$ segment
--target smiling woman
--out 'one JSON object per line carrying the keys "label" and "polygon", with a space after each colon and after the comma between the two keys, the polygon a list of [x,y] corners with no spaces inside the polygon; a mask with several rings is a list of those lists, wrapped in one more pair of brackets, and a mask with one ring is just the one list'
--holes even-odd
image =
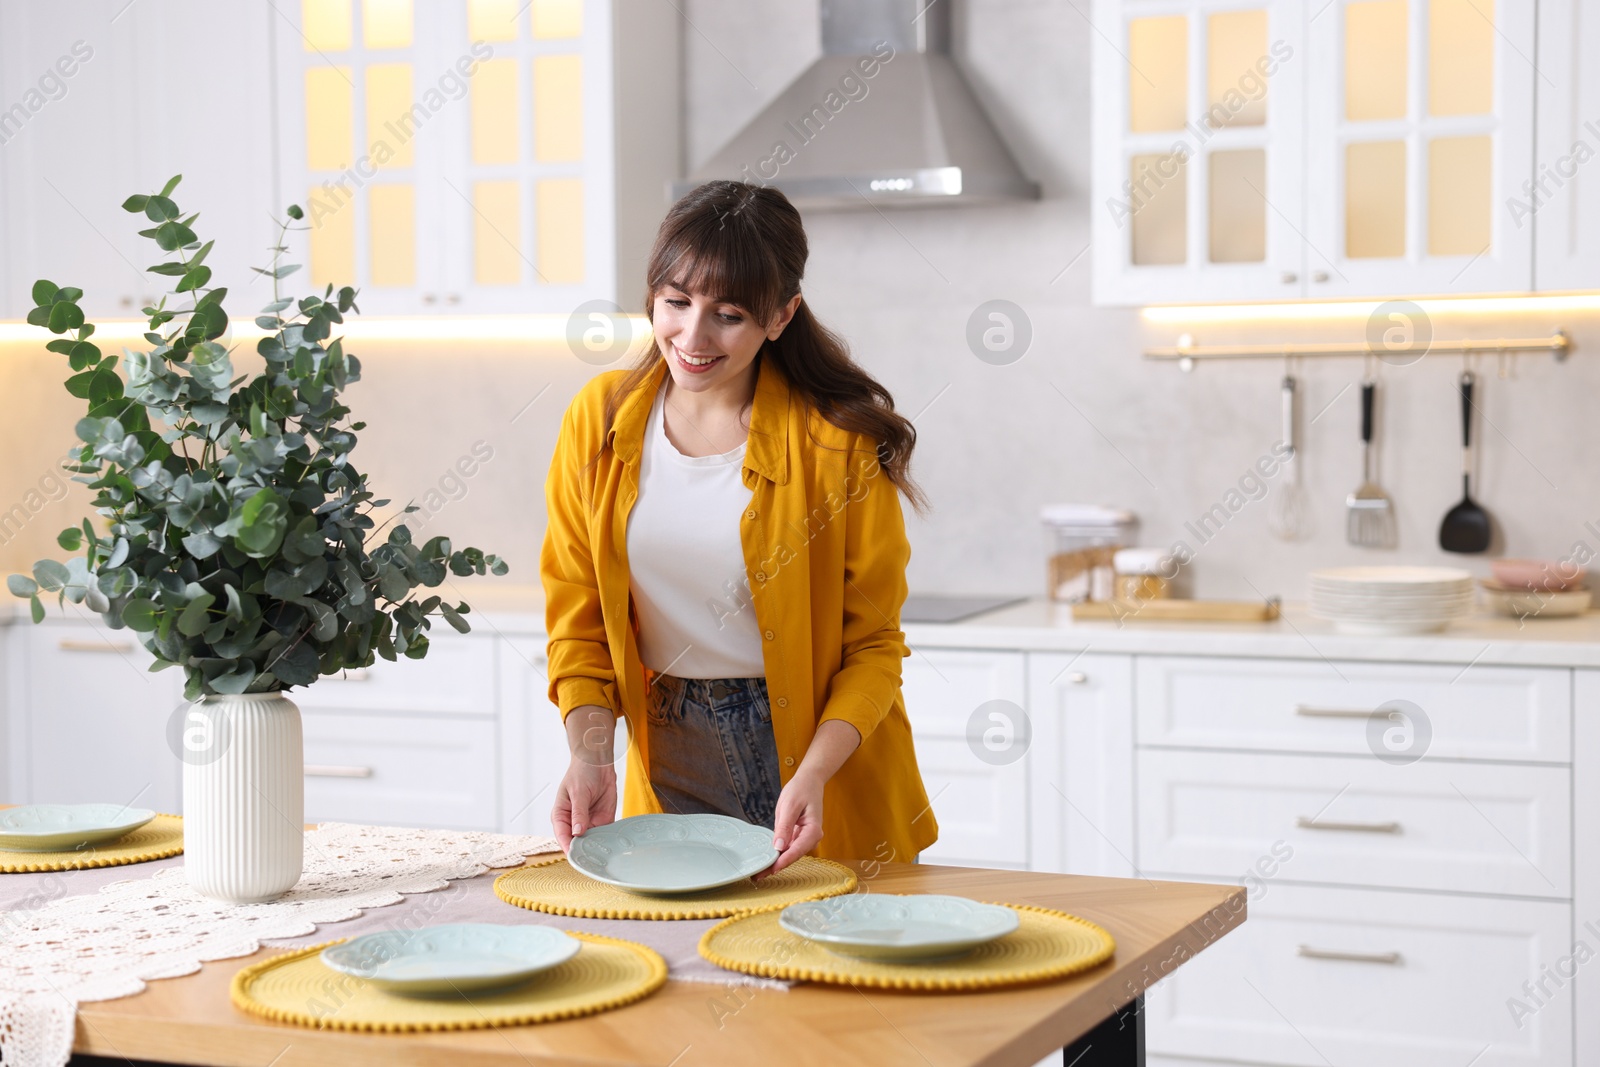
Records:
{"label": "smiling woman", "polygon": [[611,753],[616,715],[627,717],[632,744],[624,812],[714,812],[771,827],[780,869],[809,852],[836,859],[910,860],[938,834],[916,763],[900,685],[900,660],[908,654],[899,620],[909,553],[899,495],[924,506],[908,468],[916,433],[883,387],[851,360],[842,341],[817,322],[799,291],[808,249],[799,214],[780,191],[719,180],[700,186],[674,205],[661,227],[646,269],[653,345],[633,368],[599,374],[567,410],[547,484],[550,519],[540,565],[547,600],[550,694],[566,721],[573,759],[556,798],[552,823],[562,842],[615,818],[617,796]]}

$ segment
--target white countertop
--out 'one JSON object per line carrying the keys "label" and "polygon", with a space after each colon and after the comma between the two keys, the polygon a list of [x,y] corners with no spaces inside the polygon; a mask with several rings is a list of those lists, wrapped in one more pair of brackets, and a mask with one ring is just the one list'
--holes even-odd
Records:
{"label": "white countertop", "polygon": [[[1567,667],[1600,667],[1600,611],[1569,619],[1518,619],[1486,614],[1471,615],[1437,634],[1391,637],[1360,636],[1336,633],[1330,624],[1311,618],[1304,604],[1287,604],[1280,620],[1268,623],[1212,623],[1073,621],[1070,606],[1036,598],[955,623],[905,623],[908,644],[928,648],[1015,649],[1029,651],[1090,652],[1494,664]],[[470,602],[474,633],[521,638],[544,634],[543,596],[539,586],[502,584],[479,579],[440,586],[441,595]],[[0,599],[0,623],[27,624],[27,601]]]}
{"label": "white countertop", "polygon": [[1070,606],[1036,599],[951,624],[905,624],[908,643],[920,647],[1008,649],[1047,651],[1418,661],[1582,667],[1600,667],[1600,611],[1569,619],[1518,619],[1489,614],[1474,614],[1433,635],[1371,637],[1340,634],[1328,623],[1312,618],[1304,604],[1286,604],[1281,619],[1268,623],[1213,623],[1073,621]]}

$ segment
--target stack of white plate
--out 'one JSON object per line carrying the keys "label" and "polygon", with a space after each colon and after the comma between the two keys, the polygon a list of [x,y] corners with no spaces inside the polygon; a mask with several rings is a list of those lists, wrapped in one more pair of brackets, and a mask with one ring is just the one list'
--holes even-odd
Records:
{"label": "stack of white plate", "polygon": [[1407,566],[1360,566],[1317,570],[1310,573],[1310,605],[1312,614],[1333,623],[1342,632],[1371,635],[1390,635],[1424,633],[1443,629],[1453,620],[1471,612],[1474,600],[1474,579],[1468,571],[1454,568]]}

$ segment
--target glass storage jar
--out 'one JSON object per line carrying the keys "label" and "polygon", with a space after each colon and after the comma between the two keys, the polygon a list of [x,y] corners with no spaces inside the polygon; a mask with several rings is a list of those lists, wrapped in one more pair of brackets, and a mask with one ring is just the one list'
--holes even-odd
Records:
{"label": "glass storage jar", "polygon": [[1047,572],[1048,594],[1051,599],[1069,603],[1110,600],[1114,594],[1113,554],[1133,542],[1138,520],[1131,511],[1099,505],[1059,504],[1043,507],[1041,516],[1049,534],[1051,547]]}

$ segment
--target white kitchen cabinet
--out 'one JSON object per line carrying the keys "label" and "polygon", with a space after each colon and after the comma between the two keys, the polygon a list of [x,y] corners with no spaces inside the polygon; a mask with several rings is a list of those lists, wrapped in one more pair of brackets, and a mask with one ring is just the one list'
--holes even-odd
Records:
{"label": "white kitchen cabinet", "polygon": [[939,840],[921,856],[927,862],[1020,868],[1029,866],[1029,755],[1034,742],[1024,704],[1027,699],[1025,659],[1021,652],[914,648],[912,656],[902,662],[902,691],[912,729],[918,763],[939,829]]}
{"label": "white kitchen cabinet", "polygon": [[[1592,755],[1600,752],[1600,669],[1574,670],[1574,746],[1583,758],[1574,760],[1573,775],[1574,853],[1574,935],[1592,949],[1600,948],[1600,866],[1600,850],[1593,846],[1600,841],[1600,766]],[[1576,1064],[1600,1063],[1600,976],[1586,968],[1574,977]]]}
{"label": "white kitchen cabinet", "polygon": [[[1521,292],[1533,287],[1533,225],[1519,225],[1508,205],[1532,175],[1535,103],[1535,4],[1506,2],[1490,7],[1467,0],[1334,0],[1316,5],[1228,0],[1098,0],[1092,58],[1094,296],[1099,304],[1125,304]],[[1567,44],[1562,26],[1546,29],[1541,7],[1540,42],[1559,49]]]}
{"label": "white kitchen cabinet", "polygon": [[1122,877],[1134,876],[1134,717],[1132,713],[1133,657],[1123,655],[1032,653],[1027,656],[1028,706],[1033,738],[1029,753],[1030,868],[1034,870]]}
{"label": "white kitchen cabinet", "polygon": [[1516,225],[1505,205],[1530,176],[1534,131],[1535,4],[1529,3],[1480,4],[1467,0],[1334,0],[1308,27],[1306,243],[1314,259],[1307,295],[1317,298],[1528,291],[1532,286],[1533,228]]}
{"label": "white kitchen cabinet", "polygon": [[1302,234],[1304,170],[1305,8],[1295,0],[1264,0],[1242,4],[1232,0],[1096,0],[1092,41],[1093,181],[1091,204],[1095,301],[1107,305],[1278,298],[1302,295],[1308,252]]}
{"label": "white kitchen cabinet", "polygon": [[1569,769],[1556,766],[1497,765],[1427,759],[1400,767],[1371,757],[1327,757],[1142,749],[1137,756],[1139,866],[1143,871],[1175,876],[1239,877],[1281,841],[1295,852],[1282,877],[1309,882],[1560,898],[1571,897],[1571,786]]}
{"label": "white kitchen cabinet", "polygon": [[305,816],[308,822],[341,821],[412,827],[430,827],[497,831],[501,825],[495,767],[498,736],[496,717],[418,716],[315,710],[303,714],[305,777]]}
{"label": "white kitchen cabinet", "polygon": [[[1414,754],[1431,758],[1566,763],[1571,761],[1572,681],[1569,669],[1477,665],[1465,672],[1455,665],[1389,664],[1344,660],[1298,660],[1204,656],[1142,656],[1137,666],[1138,742],[1145,746],[1338,754],[1366,756],[1386,747],[1399,759]],[[1411,722],[1390,719],[1396,709]]]}
{"label": "white kitchen cabinet", "polygon": [[1541,0],[1538,7],[1536,152],[1532,174],[1504,193],[1504,211],[1515,230],[1534,232],[1536,255],[1534,273],[1535,287],[1545,291],[1591,290],[1600,285],[1600,187],[1591,171],[1600,152],[1600,72],[1590,60],[1600,46],[1600,12],[1582,0]]}
{"label": "white kitchen cabinet", "polygon": [[181,706],[181,671],[147,672],[152,659],[128,630],[111,631],[87,614],[81,619],[50,619],[37,627],[22,619],[13,623],[9,637],[10,746],[14,752],[9,803],[69,803],[112,802],[176,813],[180,808],[182,763],[169,744],[169,723]]}
{"label": "white kitchen cabinet", "polygon": [[[174,280],[143,271],[169,257],[136,232],[152,223],[122,210],[121,204],[130,194],[155,192],[175,173],[185,176],[174,197],[186,212],[202,212],[196,231],[217,244],[207,261],[214,273],[212,284],[249,291],[256,277],[247,268],[270,260],[273,153],[268,48],[272,5],[218,4],[197,0],[131,5],[124,0],[90,0],[72,4],[10,4],[0,7],[0,214],[6,219],[6,240],[0,244],[0,316],[21,318],[32,305],[27,295],[35,278],[83,289],[81,305],[90,319],[131,318]],[[191,64],[196,42],[229,41],[227,76],[203,84],[178,74]]]}
{"label": "white kitchen cabinet", "polygon": [[460,4],[400,4],[371,0],[306,0],[281,7],[274,46],[282,197],[306,211],[306,226],[292,237],[295,261],[306,263],[312,284],[357,285],[365,313],[568,313],[589,301],[634,302],[642,282],[642,261],[665,206],[665,182],[676,175],[677,17],[669,5],[582,0],[473,0]]}
{"label": "white kitchen cabinet", "polygon": [[[557,788],[569,765],[569,749],[559,711],[549,700],[545,635],[537,634],[500,637],[499,685],[504,701],[500,755],[501,805],[506,832],[545,835],[551,834],[551,812]],[[625,723],[619,723],[616,768],[618,776],[619,811],[625,774],[627,735]]]}
{"label": "white kitchen cabinet", "polygon": [[[1327,1063],[1383,1067],[1550,1067],[1572,1064],[1572,982],[1546,983],[1549,995],[1537,1006],[1521,988],[1524,980],[1539,981],[1542,966],[1557,966],[1572,955],[1572,910],[1567,903],[1299,886],[1267,882],[1250,896],[1248,921],[1172,973],[1147,994],[1147,1041],[1152,1063],[1193,1063],[1189,1057],[1301,1067],[1326,1067]],[[1528,1002],[1531,1012],[1512,1014],[1511,1000]]]}

